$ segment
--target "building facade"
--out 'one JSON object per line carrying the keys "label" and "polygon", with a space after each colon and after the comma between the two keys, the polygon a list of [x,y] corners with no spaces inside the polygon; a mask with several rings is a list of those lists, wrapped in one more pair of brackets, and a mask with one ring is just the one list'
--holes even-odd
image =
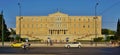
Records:
{"label": "building facade", "polygon": [[[45,41],[49,38],[54,41],[61,42],[59,41],[65,42],[67,38],[68,39],[70,40],[68,41],[73,41],[77,39],[86,40],[93,40],[91,39],[95,38],[95,34],[97,34],[97,36],[101,37],[101,16],[97,16],[97,18],[95,21],[94,17],[96,16],[70,16],[67,14],[66,14],[59,12],[55,12],[57,13],[50,14],[47,16],[21,16],[21,19],[18,15],[16,18],[16,32],[17,34],[21,34],[21,37],[24,38],[29,38],[30,40],[34,40],[43,39],[41,40]],[[95,25],[96,23],[96,27]]]}

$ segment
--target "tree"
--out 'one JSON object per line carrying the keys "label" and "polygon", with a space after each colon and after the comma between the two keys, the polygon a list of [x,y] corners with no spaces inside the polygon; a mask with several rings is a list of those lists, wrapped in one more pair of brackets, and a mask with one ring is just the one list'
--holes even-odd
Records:
{"label": "tree", "polygon": [[0,40],[1,42],[2,34],[2,21],[3,19],[3,23],[4,29],[3,27],[4,33],[3,32],[4,35],[4,40],[9,40],[11,38],[7,37],[10,35],[10,32],[9,32],[5,23],[5,21],[3,17],[3,12],[1,12],[0,17]]}
{"label": "tree", "polygon": [[105,41],[110,41],[111,40],[111,36],[107,36]]}
{"label": "tree", "polygon": [[115,31],[108,29],[102,29],[102,34],[107,35],[114,35],[115,33]]}
{"label": "tree", "polygon": [[120,19],[118,19],[117,26],[117,31],[115,35],[117,38],[117,40],[120,40]]}
{"label": "tree", "polygon": [[100,37],[92,39],[95,41],[93,42],[99,42],[103,40],[103,37]]}
{"label": "tree", "polygon": [[105,41],[117,40],[117,37],[115,36],[107,36]]}
{"label": "tree", "polygon": [[10,33],[9,38],[10,36],[10,41],[12,41],[16,40],[16,31],[14,29],[10,28]]}
{"label": "tree", "polygon": [[15,40],[16,41],[20,41],[21,39],[19,35],[16,35]]}
{"label": "tree", "polygon": [[14,41],[18,42],[22,40],[25,41],[25,39],[20,38],[20,35],[17,35],[15,30],[11,28],[10,27],[11,33],[10,31],[11,35],[11,38],[14,38]]}
{"label": "tree", "polygon": [[16,35],[16,31],[11,28],[10,27],[11,33],[10,31],[11,35]]}

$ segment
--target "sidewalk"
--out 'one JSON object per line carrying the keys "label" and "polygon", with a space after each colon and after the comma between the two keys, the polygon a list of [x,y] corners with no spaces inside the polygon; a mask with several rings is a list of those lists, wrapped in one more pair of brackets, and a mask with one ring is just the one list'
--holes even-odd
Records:
{"label": "sidewalk", "polygon": [[[52,46],[45,44],[35,43],[31,43],[31,47],[64,47],[66,45],[64,44],[53,44]],[[90,45],[92,44],[82,44],[82,47],[117,47],[118,45],[105,44],[97,44],[97,46],[94,44]],[[9,47],[10,46],[10,42],[6,42],[5,41],[4,46],[8,46]],[[2,46],[2,43],[0,41],[0,46]]]}
{"label": "sidewalk", "polygon": [[[64,44],[53,44],[52,46],[45,44],[31,44],[31,47],[64,47],[66,45]],[[97,44],[97,46],[94,44],[93,45],[89,44],[82,44],[82,47],[116,47],[118,46],[116,45],[117,46],[103,44]]]}

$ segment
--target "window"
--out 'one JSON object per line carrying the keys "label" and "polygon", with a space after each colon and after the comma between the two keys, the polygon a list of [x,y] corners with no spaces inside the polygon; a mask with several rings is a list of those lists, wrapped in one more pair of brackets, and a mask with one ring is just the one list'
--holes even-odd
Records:
{"label": "window", "polygon": [[42,18],[40,20],[42,23]]}
{"label": "window", "polygon": [[53,24],[50,24],[50,26],[53,26]]}
{"label": "window", "polygon": [[34,34],[34,32],[31,32],[31,34]]}
{"label": "window", "polygon": [[71,19],[70,17],[70,21],[71,23]]}
{"label": "window", "polygon": [[76,32],[73,33],[76,34]]}
{"label": "window", "polygon": [[46,17],[46,21],[47,23],[47,19]]}
{"label": "window", "polygon": [[57,27],[59,27],[59,24],[57,24]]}
{"label": "window", "polygon": [[47,27],[47,24],[44,25]]}
{"label": "window", "polygon": [[27,31],[27,34],[29,34],[29,31]]}
{"label": "window", "polygon": [[23,23],[22,25],[23,29],[25,27]]}
{"label": "window", "polygon": [[90,22],[90,19],[88,17],[88,22]]}
{"label": "window", "polygon": [[80,28],[80,23],[79,26]]}
{"label": "window", "polygon": [[88,28],[90,28],[90,25],[88,25]]}
{"label": "window", "polygon": [[38,24],[36,24],[36,29],[38,26]]}
{"label": "window", "polygon": [[39,26],[42,27],[42,24]]}
{"label": "window", "polygon": [[74,24],[74,27],[76,27],[76,24]]}
{"label": "window", "polygon": [[83,20],[85,21],[85,17]]}
{"label": "window", "polygon": [[59,17],[58,16],[57,21],[59,21]]}
{"label": "window", "polygon": [[59,24],[59,27],[61,27],[61,24]]}
{"label": "window", "polygon": [[58,19],[61,20],[61,18]]}
{"label": "window", "polygon": [[79,20],[80,22],[80,17]]}
{"label": "window", "polygon": [[29,28],[29,24],[27,24],[28,29]]}
{"label": "window", "polygon": [[74,23],[76,21],[75,17],[74,19]]}
{"label": "window", "polygon": [[24,34],[24,31],[22,31],[22,34]]}
{"label": "window", "polygon": [[32,27],[33,29],[33,25],[32,23]]}
{"label": "window", "polygon": [[30,20],[33,21],[35,19],[33,18]]}
{"label": "window", "polygon": [[39,21],[38,17],[37,19],[36,17],[36,21]]}
{"label": "window", "polygon": [[83,28],[85,28],[85,25],[83,25]]}

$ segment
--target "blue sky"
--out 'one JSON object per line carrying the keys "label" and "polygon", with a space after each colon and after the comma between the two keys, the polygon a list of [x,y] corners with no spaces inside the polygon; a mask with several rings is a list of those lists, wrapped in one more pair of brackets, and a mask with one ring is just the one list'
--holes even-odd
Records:
{"label": "blue sky", "polygon": [[[103,16],[102,17],[102,28],[106,28],[114,30],[116,30],[116,26],[118,18],[120,18],[120,0],[20,0],[22,8],[21,7],[22,11],[22,16],[39,16],[44,15],[48,16],[46,15],[53,13],[57,11],[57,9],[62,12],[70,15],[73,15],[78,16],[76,15],[83,16],[94,16],[95,6],[96,2],[99,2],[99,4],[97,8],[97,15]],[[0,0],[0,11],[4,10],[2,11],[4,11],[4,16],[6,23],[9,29],[10,28],[15,28],[16,26],[16,16],[20,15],[19,14],[19,10],[18,3],[19,0]]]}

